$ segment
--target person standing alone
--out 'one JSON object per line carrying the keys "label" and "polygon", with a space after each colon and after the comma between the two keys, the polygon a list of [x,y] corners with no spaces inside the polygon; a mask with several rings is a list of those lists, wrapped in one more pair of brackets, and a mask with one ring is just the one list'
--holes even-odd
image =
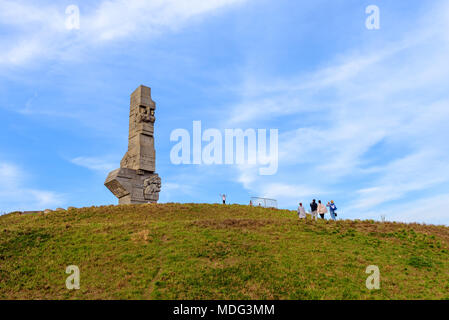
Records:
{"label": "person standing alone", "polygon": [[222,197],[223,204],[226,204],[226,195],[224,194],[221,195]]}

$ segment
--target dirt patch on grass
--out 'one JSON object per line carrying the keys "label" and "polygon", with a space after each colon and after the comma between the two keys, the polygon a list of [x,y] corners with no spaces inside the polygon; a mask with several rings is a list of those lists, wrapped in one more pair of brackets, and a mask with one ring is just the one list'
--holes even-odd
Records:
{"label": "dirt patch on grass", "polygon": [[249,219],[225,219],[223,220],[202,220],[193,222],[191,225],[201,227],[217,229],[227,229],[231,228],[246,229],[258,229],[270,225],[279,224],[279,221],[271,220]]}
{"label": "dirt patch on grass", "polygon": [[139,232],[134,233],[131,237],[131,239],[135,242],[148,242],[149,238],[149,230],[145,229]]}
{"label": "dirt patch on grass", "polygon": [[363,221],[355,225],[355,229],[360,232],[367,234],[375,235],[380,236],[385,235],[397,237],[402,239],[409,238],[416,238],[419,234],[426,235],[429,241],[434,242],[438,237],[447,247],[449,244],[449,229],[439,226],[419,224],[413,223],[414,224],[391,223],[392,222],[380,223],[371,223]]}
{"label": "dirt patch on grass", "polygon": [[232,267],[237,265],[241,263],[241,259],[237,257],[228,257],[220,259],[215,258],[211,258],[207,257],[209,258],[205,258],[201,259],[205,262],[202,262],[209,267],[211,267],[217,269],[222,269]]}
{"label": "dirt patch on grass", "polygon": [[242,289],[242,293],[246,295],[251,299],[253,300],[266,299],[274,299],[274,295],[270,291],[263,283],[260,283],[252,281],[248,281],[245,287],[243,288]]}

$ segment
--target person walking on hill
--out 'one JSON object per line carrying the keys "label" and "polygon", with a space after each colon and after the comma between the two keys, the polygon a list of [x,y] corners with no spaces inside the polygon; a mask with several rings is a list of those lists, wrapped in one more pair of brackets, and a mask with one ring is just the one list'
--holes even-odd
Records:
{"label": "person walking on hill", "polygon": [[327,207],[329,207],[329,211],[331,216],[331,219],[335,221],[336,219],[337,214],[336,212],[337,208],[333,200],[331,200],[330,204],[328,201]]}
{"label": "person walking on hill", "polygon": [[226,195],[224,194],[221,195],[222,197],[223,204],[226,204]]}
{"label": "person walking on hill", "polygon": [[327,209],[325,205],[321,203],[321,200],[319,200],[318,203],[318,209],[317,209],[319,214],[320,214],[321,219],[324,219],[325,213],[327,213]]}
{"label": "person walking on hill", "polygon": [[305,209],[302,204],[303,203],[299,203],[299,206],[297,211],[299,219],[304,219],[306,218],[306,214]]}
{"label": "person walking on hill", "polygon": [[312,221],[315,217],[315,220],[319,219],[317,217],[317,210],[318,206],[315,199],[314,198],[311,204],[310,202],[311,213]]}

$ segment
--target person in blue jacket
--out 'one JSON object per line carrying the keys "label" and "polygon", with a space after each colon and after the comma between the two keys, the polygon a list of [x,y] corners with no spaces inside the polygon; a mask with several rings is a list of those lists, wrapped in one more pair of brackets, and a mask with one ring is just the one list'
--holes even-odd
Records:
{"label": "person in blue jacket", "polygon": [[331,200],[330,204],[328,201],[327,206],[328,208],[329,206],[329,209],[332,220],[336,220],[337,213],[336,212],[337,208],[333,200]]}

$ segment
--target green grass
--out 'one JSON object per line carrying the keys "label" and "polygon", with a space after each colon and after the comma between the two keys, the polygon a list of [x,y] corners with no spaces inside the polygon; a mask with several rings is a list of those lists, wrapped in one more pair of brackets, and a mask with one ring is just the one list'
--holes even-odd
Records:
{"label": "green grass", "polygon": [[[296,212],[235,205],[183,204],[151,204],[93,207],[43,214],[21,215],[17,213],[0,216],[0,299],[449,299],[449,228],[441,226],[391,223],[379,223],[372,221],[298,221]],[[78,265],[81,273],[80,290],[68,290],[65,286],[66,275],[65,270],[68,265]],[[367,265],[378,265],[382,281],[380,290],[368,290],[365,286]]]}

